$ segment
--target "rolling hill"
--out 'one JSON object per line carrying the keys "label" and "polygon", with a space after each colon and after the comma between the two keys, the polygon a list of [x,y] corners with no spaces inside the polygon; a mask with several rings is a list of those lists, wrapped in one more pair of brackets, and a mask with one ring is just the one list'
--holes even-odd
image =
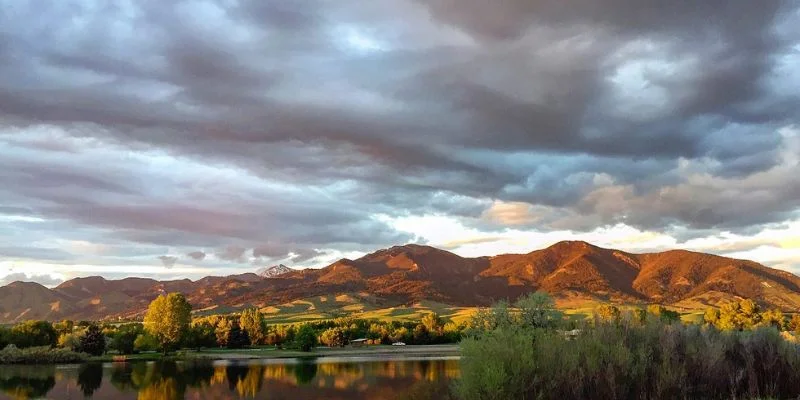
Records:
{"label": "rolling hill", "polygon": [[[282,267],[280,272],[264,277],[254,273],[222,277],[208,277],[198,280],[159,281],[140,278],[109,280],[99,277],[75,278],[52,289],[33,283],[16,282],[0,288],[0,322],[14,322],[26,319],[92,319],[140,317],[150,301],[161,293],[177,291],[184,293],[197,311],[207,313],[224,313],[251,306],[266,308],[294,304],[304,299],[352,296],[368,299],[370,309],[411,305],[426,302],[462,307],[489,305],[499,299],[513,299],[526,292],[544,290],[554,296],[560,305],[568,307],[578,304],[605,301],[620,303],[657,303],[689,309],[718,304],[736,298],[751,298],[767,306],[795,312],[800,306],[800,277],[753,262],[681,250],[644,254],[636,254],[598,247],[585,242],[567,241],[525,254],[507,254],[490,257],[467,258],[433,247],[412,244],[383,249],[354,260],[342,259],[324,268],[297,270]],[[346,310],[357,310],[360,306],[348,303]]]}

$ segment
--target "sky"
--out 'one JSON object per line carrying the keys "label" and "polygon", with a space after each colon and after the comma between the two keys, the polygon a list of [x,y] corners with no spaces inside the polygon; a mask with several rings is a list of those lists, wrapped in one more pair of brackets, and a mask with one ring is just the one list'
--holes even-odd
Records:
{"label": "sky", "polygon": [[404,243],[429,244],[466,256],[529,252],[561,240],[586,240],[598,245],[636,252],[683,248],[756,261],[800,274],[800,1],[707,0],[703,2],[622,0],[419,0],[337,1],[215,0],[198,1],[102,0],[0,0],[0,284],[24,279],[52,286],[76,276],[192,278],[245,272],[280,263],[296,268],[324,266],[334,260]]}

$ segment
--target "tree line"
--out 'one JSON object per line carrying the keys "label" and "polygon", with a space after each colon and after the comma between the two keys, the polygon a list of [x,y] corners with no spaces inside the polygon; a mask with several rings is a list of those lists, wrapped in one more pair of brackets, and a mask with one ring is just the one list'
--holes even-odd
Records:
{"label": "tree line", "polygon": [[97,356],[110,351],[119,354],[131,354],[140,352],[159,351],[166,353],[180,349],[204,349],[219,348],[238,349],[251,346],[276,346],[282,348],[310,351],[317,346],[342,347],[357,339],[364,339],[365,344],[390,344],[398,342],[409,344],[428,344],[455,343],[459,341],[466,326],[444,321],[437,313],[430,313],[422,317],[420,322],[381,321],[347,317],[293,324],[268,324],[263,314],[256,308],[246,309],[237,314],[211,316],[192,318],[192,307],[180,292],[160,296],[150,303],[142,323],[100,324],[84,321],[76,323],[69,320],[52,323],[45,321],[26,321],[9,328],[0,328],[0,348],[12,345],[18,348],[47,347],[68,349]]}
{"label": "tree line", "polygon": [[[10,345],[17,348],[46,347],[67,349],[92,355],[100,355],[110,351],[121,354],[151,351],[169,352],[179,349],[241,348],[251,346],[271,346],[308,351],[317,346],[342,347],[359,338],[367,344],[390,344],[400,342],[408,344],[428,344],[457,343],[464,337],[473,337],[477,334],[524,321],[529,326],[544,328],[575,329],[580,323],[573,320],[568,321],[556,311],[549,296],[542,293],[532,293],[511,304],[502,300],[489,309],[479,309],[470,320],[460,324],[445,321],[435,313],[426,314],[417,322],[385,321],[345,317],[295,324],[268,324],[263,314],[256,308],[246,309],[237,314],[192,318],[192,307],[181,293],[172,293],[157,297],[149,306],[142,323],[108,324],[99,325],[88,321],[64,321],[53,323],[45,321],[26,321],[9,328],[0,327],[0,349]],[[752,300],[742,300],[706,310],[703,320],[704,324],[722,330],[740,331],[762,327],[771,327],[784,331],[800,332],[800,315],[784,316],[779,309],[764,310]],[[668,324],[680,322],[680,314],[659,305],[623,310],[614,305],[606,304],[595,308],[594,316],[598,321],[618,323],[623,320],[642,324],[653,319]]]}

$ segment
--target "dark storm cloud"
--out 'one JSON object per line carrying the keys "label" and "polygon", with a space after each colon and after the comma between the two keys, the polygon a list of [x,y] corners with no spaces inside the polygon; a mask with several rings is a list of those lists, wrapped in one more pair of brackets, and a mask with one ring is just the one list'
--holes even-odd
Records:
{"label": "dark storm cloud", "polygon": [[[324,2],[310,4],[276,1],[145,2],[99,7],[97,2],[70,0],[45,8],[0,0],[0,155],[0,214],[29,215],[96,228],[115,240],[156,246],[209,249],[223,261],[240,262],[251,249],[253,258],[293,257],[297,263],[323,255],[325,249],[359,250],[417,239],[376,217],[441,214],[464,218],[484,229],[496,229],[503,218],[541,229],[588,229],[621,222],[641,228],[669,230],[677,226],[700,230],[719,228],[743,231],[796,216],[800,181],[792,172],[797,162],[789,157],[794,135],[778,132],[800,122],[800,96],[786,88],[800,83],[796,70],[800,19],[797,2],[769,1],[644,2],[631,0],[513,1],[490,3],[480,0],[385,1],[379,5]],[[529,204],[493,214],[494,200]],[[198,262],[203,252],[188,253]],[[486,215],[502,218],[479,222]]]}

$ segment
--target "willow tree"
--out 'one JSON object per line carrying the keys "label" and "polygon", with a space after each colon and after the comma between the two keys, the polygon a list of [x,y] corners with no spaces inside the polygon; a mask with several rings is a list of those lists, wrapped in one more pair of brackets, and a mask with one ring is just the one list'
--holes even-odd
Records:
{"label": "willow tree", "polygon": [[149,306],[144,319],[145,330],[153,337],[155,337],[165,355],[170,349],[178,345],[181,341],[189,328],[191,321],[191,306],[182,293],[171,293],[167,295],[162,295],[155,299]]}

